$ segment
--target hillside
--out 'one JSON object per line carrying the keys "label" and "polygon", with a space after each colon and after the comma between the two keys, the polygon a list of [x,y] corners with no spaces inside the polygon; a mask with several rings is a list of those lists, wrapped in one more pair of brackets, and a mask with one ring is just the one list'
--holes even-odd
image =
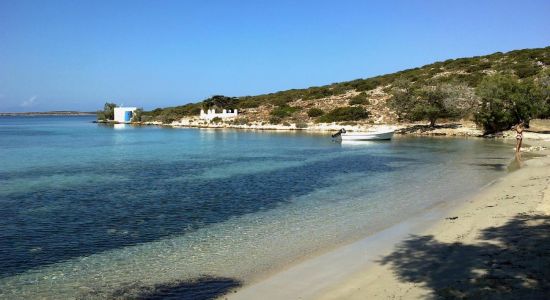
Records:
{"label": "hillside", "polygon": [[[456,107],[436,115],[436,119],[465,118],[478,119],[477,114],[482,107],[481,103],[484,96],[481,90],[490,88],[491,80],[516,82],[520,88],[528,83],[533,88],[529,92],[537,91],[537,103],[532,103],[537,109],[531,113],[530,117],[549,117],[549,103],[550,47],[545,48],[517,50],[504,53],[499,52],[488,55],[465,58],[452,59],[394,73],[368,78],[303,89],[295,89],[262,95],[235,97],[215,96],[201,102],[166,108],[160,108],[143,113],[143,121],[159,121],[167,123],[198,115],[201,108],[237,108],[242,112],[237,120],[231,121],[239,124],[252,123],[276,123],[347,122],[363,122],[375,124],[392,123],[407,120],[411,121],[428,120],[434,117],[433,111],[442,109],[447,101],[453,102]],[[470,110],[456,114],[456,108],[464,105],[465,97]],[[519,88],[511,87],[510,94]],[[516,119],[524,117],[517,115]]]}

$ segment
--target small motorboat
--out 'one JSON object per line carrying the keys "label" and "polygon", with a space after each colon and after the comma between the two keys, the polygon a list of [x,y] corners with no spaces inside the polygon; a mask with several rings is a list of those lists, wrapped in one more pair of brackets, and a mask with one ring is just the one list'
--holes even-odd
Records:
{"label": "small motorboat", "polygon": [[339,139],[342,141],[358,141],[379,140],[391,140],[394,134],[394,130],[385,130],[366,132],[348,132],[343,128],[331,137],[335,139]]}

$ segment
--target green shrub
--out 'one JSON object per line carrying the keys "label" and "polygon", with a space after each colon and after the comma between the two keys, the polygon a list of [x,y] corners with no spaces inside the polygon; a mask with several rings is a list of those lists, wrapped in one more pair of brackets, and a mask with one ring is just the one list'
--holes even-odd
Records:
{"label": "green shrub", "polygon": [[308,127],[308,124],[304,122],[299,122],[295,124],[296,128],[303,129]]}
{"label": "green shrub", "polygon": [[532,76],[536,74],[537,74],[540,69],[540,68],[533,63],[527,62],[523,62],[525,63],[519,63],[514,66],[514,70],[516,75],[520,78],[524,78]]}
{"label": "green shrub", "polygon": [[330,88],[326,87],[311,87],[306,90],[303,99],[307,100],[325,98],[333,95],[333,91]]}
{"label": "green shrub", "polygon": [[337,108],[322,116],[318,120],[318,122],[325,123],[337,122],[348,121],[355,121],[364,119],[368,118],[369,114],[367,110],[361,107],[341,107]]}
{"label": "green shrub", "polygon": [[285,126],[291,126],[291,124],[285,121],[285,123],[284,121],[282,125]]}
{"label": "green shrub", "polygon": [[260,99],[259,98],[251,97],[248,96],[246,97],[239,98],[238,107],[239,108],[255,108],[259,107],[262,103]]}
{"label": "green shrub", "polygon": [[103,111],[98,111],[96,114],[97,120],[104,120],[102,121],[110,120],[114,120],[114,109],[116,106],[116,104],[114,103],[106,103],[105,102]]}
{"label": "green shrub", "polygon": [[318,108],[312,108],[307,111],[308,116],[313,118],[316,117],[322,116],[324,113],[324,111]]}
{"label": "green shrub", "polygon": [[366,93],[360,93],[360,94],[353,96],[349,101],[349,105],[364,105],[369,104],[369,101]]}
{"label": "green shrub", "polygon": [[272,110],[270,114],[275,117],[284,118],[289,116],[293,113],[299,110],[299,109],[295,107],[285,106],[280,106],[282,107],[277,107]]}
{"label": "green shrub", "polygon": [[142,108],[137,108],[133,113],[131,122],[141,122],[143,117],[143,110]]}
{"label": "green shrub", "polygon": [[96,119],[100,121],[106,121],[107,119],[107,118],[104,111],[100,110],[99,109],[96,113]]}
{"label": "green shrub", "polygon": [[216,117],[212,119],[211,122],[212,123],[216,124],[218,123],[222,123],[223,121],[220,117]]}

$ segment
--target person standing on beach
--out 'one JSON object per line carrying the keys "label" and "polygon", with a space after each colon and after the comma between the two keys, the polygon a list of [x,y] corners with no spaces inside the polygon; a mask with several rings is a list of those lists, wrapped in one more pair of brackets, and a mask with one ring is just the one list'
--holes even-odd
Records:
{"label": "person standing on beach", "polygon": [[518,125],[515,126],[516,134],[516,153],[519,153],[521,149],[522,142],[523,136],[524,125],[523,121],[520,121]]}

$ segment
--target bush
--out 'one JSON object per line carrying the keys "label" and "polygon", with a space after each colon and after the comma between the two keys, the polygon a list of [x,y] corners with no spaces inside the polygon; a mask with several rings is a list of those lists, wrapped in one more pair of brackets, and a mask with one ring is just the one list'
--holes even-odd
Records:
{"label": "bush", "polygon": [[335,109],[324,115],[319,118],[318,121],[324,123],[338,122],[347,121],[355,121],[368,118],[369,114],[367,110],[361,107],[341,107]]}
{"label": "bush", "polygon": [[297,123],[296,124],[296,128],[303,129],[308,127],[308,124],[304,122],[299,122]]}
{"label": "bush", "polygon": [[161,120],[168,118],[165,116],[169,116],[172,118],[177,119],[181,119],[182,117],[194,115],[199,115],[203,103],[192,103],[179,106],[163,108],[158,108],[147,112],[143,112],[143,116],[149,116],[156,120],[163,121]]}
{"label": "bush", "polygon": [[216,117],[212,119],[211,122],[212,123],[216,124],[218,123],[222,123],[223,121],[220,117]]}
{"label": "bush", "polygon": [[527,62],[523,63],[519,63],[514,66],[514,70],[516,75],[520,78],[524,78],[532,76],[536,74],[537,74],[540,69],[540,68],[533,63]]}
{"label": "bush", "polygon": [[291,126],[291,124],[287,122],[283,122],[283,124],[281,125],[286,126]]}
{"label": "bush", "polygon": [[297,109],[299,108],[287,106],[280,106],[282,107],[278,107],[272,110],[270,114],[275,117],[284,118],[289,116],[293,113],[299,110]]}
{"label": "bush", "polygon": [[238,104],[238,108],[255,108],[259,107],[261,103],[260,99],[251,97],[242,97],[241,99],[240,97]]}
{"label": "bush", "polygon": [[106,103],[105,102],[103,111],[98,111],[96,114],[97,120],[102,120],[106,121],[107,120],[114,120],[114,109],[116,106],[116,104],[114,103]]}
{"label": "bush", "polygon": [[307,113],[309,117],[313,117],[311,118],[322,116],[324,113],[324,111],[318,108],[310,108]]}
{"label": "bush", "polygon": [[315,99],[325,98],[333,95],[333,91],[330,89],[326,87],[312,87],[308,89],[307,89],[304,96],[302,98],[306,100]]}
{"label": "bush", "polygon": [[133,113],[131,122],[141,122],[143,117],[143,110],[142,108],[137,108]]}
{"label": "bush", "polygon": [[106,121],[107,119],[107,118],[104,111],[100,110],[96,112],[96,119],[100,121]]}
{"label": "bush", "polygon": [[369,104],[369,101],[366,93],[361,93],[357,95],[352,97],[349,101],[349,105],[364,105]]}

